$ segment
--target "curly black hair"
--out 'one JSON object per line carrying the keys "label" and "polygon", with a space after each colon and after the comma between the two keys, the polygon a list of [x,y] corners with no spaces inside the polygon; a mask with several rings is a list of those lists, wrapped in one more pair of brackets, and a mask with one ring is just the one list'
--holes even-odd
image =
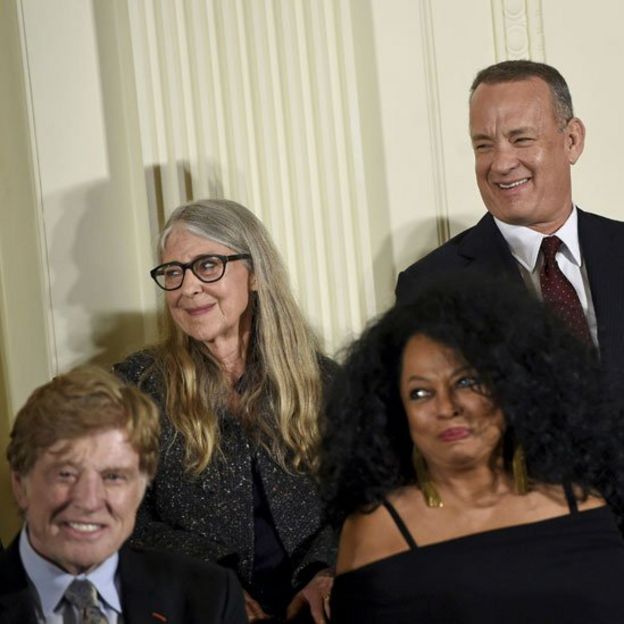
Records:
{"label": "curly black hair", "polygon": [[399,392],[401,358],[407,340],[419,333],[455,350],[473,367],[505,416],[506,430],[503,449],[510,448],[509,437],[523,445],[530,480],[547,484],[575,484],[586,494],[594,491],[604,496],[618,517],[624,516],[624,417],[619,407],[607,398],[596,350],[579,342],[525,289],[465,272],[460,275],[448,276],[424,287],[410,305],[394,307],[366,329],[347,351],[346,360],[329,396],[322,440],[321,480],[329,515],[338,526],[349,513],[375,509],[391,490],[414,481],[411,453],[413,446]]}

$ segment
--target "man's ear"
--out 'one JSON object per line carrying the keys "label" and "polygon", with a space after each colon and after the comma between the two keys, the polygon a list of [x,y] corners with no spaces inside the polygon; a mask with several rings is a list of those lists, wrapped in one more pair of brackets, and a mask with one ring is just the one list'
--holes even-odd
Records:
{"label": "man's ear", "polygon": [[11,471],[11,483],[14,496],[20,510],[26,511],[29,505],[28,484],[28,480],[27,476],[22,475],[14,471]]}
{"label": "man's ear", "polygon": [[568,123],[564,131],[566,134],[566,147],[568,151],[568,158],[571,165],[575,164],[575,163],[581,155],[584,149],[585,133],[585,127],[582,121],[578,118],[574,117]]}

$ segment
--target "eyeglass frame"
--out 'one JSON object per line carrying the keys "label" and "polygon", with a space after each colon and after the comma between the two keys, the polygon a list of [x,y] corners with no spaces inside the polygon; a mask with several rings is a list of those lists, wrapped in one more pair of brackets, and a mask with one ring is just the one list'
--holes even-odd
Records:
{"label": "eyeglass frame", "polygon": [[[194,276],[203,283],[213,283],[222,279],[225,273],[228,262],[239,260],[251,260],[251,255],[247,253],[225,255],[217,254],[204,254],[199,256],[187,263],[183,263],[176,261],[165,263],[157,266],[150,271],[150,275],[159,288],[168,292],[177,290],[182,287],[187,270],[190,269]],[[197,263],[206,258],[218,258],[223,264],[223,269],[218,278],[206,280],[199,276],[193,267]],[[179,285],[174,288],[167,288],[161,285],[157,279],[157,271],[170,266],[175,266],[182,269],[182,278]]]}

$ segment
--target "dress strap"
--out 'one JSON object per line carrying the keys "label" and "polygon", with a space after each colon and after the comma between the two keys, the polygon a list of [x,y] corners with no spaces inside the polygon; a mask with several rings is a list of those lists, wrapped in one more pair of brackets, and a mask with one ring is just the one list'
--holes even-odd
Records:
{"label": "dress strap", "polygon": [[563,485],[564,492],[571,514],[575,514],[578,513],[578,504],[571,485],[569,482],[565,482]]}
{"label": "dress strap", "polygon": [[394,521],[398,529],[407,543],[410,549],[416,549],[417,545],[407,528],[403,521],[394,507],[390,502],[384,499],[382,503],[387,510],[391,517]]}

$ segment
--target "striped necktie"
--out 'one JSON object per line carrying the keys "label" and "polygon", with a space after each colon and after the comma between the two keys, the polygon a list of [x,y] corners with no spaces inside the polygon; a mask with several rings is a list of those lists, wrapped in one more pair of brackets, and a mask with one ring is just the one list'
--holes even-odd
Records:
{"label": "striped necktie", "polygon": [[71,604],[76,607],[79,613],[79,624],[108,624],[108,620],[100,609],[97,595],[97,591],[94,585],[88,580],[81,580],[75,579],[69,586],[64,595],[65,599]]}

